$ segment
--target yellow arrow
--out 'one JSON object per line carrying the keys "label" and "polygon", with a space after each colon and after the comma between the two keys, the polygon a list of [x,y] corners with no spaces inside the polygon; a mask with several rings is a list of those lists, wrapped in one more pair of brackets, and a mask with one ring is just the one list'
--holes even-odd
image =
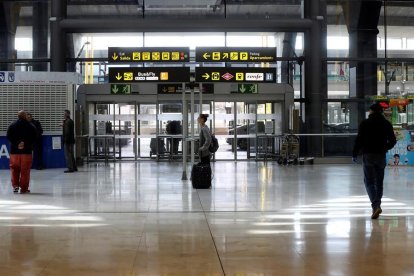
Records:
{"label": "yellow arrow", "polygon": [[116,77],[116,78],[118,81],[122,79],[122,74],[121,76],[119,72]]}
{"label": "yellow arrow", "polygon": [[118,59],[118,55],[114,52],[112,58],[113,60],[117,60]]}
{"label": "yellow arrow", "polygon": [[211,55],[207,54],[209,53],[204,53],[203,56],[204,59],[208,59]]}
{"label": "yellow arrow", "polygon": [[208,80],[210,77],[211,76],[207,73],[206,73],[203,75],[201,76],[206,80]]}

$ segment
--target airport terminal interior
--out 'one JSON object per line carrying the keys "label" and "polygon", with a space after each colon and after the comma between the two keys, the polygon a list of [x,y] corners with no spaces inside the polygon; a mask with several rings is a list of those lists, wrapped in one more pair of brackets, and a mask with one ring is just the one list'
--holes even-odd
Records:
{"label": "airport terminal interior", "polygon": [[[373,0],[121,0],[1,0],[0,5],[0,275],[387,275],[414,275],[414,269],[414,1]],[[352,164],[352,152],[359,125],[368,115],[368,108],[375,103],[380,104],[396,135],[397,144],[387,152],[381,215],[371,220],[372,208],[365,188],[362,157]],[[30,193],[13,193],[9,166],[11,150],[6,134],[10,124],[16,121],[18,110],[27,110],[42,124],[41,155],[34,153],[30,179]],[[200,114],[208,114],[207,125],[218,142],[219,148],[211,154],[211,188],[197,190],[192,166],[200,161]],[[63,111],[69,110],[74,123],[77,172],[67,173],[62,133]]]}

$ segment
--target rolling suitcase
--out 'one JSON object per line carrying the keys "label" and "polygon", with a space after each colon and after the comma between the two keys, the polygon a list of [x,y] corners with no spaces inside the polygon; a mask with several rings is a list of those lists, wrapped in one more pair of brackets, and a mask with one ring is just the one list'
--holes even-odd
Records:
{"label": "rolling suitcase", "polygon": [[193,188],[198,189],[207,189],[211,188],[211,169],[210,165],[198,164],[194,164],[191,173],[191,179]]}

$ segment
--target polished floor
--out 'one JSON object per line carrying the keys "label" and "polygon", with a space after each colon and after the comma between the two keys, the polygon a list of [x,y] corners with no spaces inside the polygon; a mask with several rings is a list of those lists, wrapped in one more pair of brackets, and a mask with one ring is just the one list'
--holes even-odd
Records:
{"label": "polished floor", "polygon": [[273,163],[236,162],[216,162],[213,166],[214,173],[213,188],[209,190],[193,190],[189,181],[181,181],[182,169],[180,163],[150,162],[136,163],[92,164],[80,168],[79,173],[65,174],[60,170],[32,171],[31,194],[13,194],[9,182],[9,171],[0,171],[0,275],[234,275],[238,276],[257,275],[414,275],[414,171],[412,167],[387,168],[386,173],[383,207],[383,213],[378,220],[370,220],[370,207],[362,182],[362,167],[354,165],[279,166]]}

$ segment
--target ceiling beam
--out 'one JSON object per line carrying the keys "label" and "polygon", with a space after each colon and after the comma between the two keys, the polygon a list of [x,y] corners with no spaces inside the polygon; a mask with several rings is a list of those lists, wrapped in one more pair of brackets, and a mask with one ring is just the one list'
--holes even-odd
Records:
{"label": "ceiling beam", "polygon": [[63,19],[60,23],[61,28],[70,33],[97,32],[187,32],[196,32],[200,31],[205,32],[246,32],[267,31],[272,32],[293,31],[304,31],[310,28],[312,24],[312,20],[308,19],[285,19],[271,20],[267,19],[259,20],[233,19],[179,19],[138,19]]}

